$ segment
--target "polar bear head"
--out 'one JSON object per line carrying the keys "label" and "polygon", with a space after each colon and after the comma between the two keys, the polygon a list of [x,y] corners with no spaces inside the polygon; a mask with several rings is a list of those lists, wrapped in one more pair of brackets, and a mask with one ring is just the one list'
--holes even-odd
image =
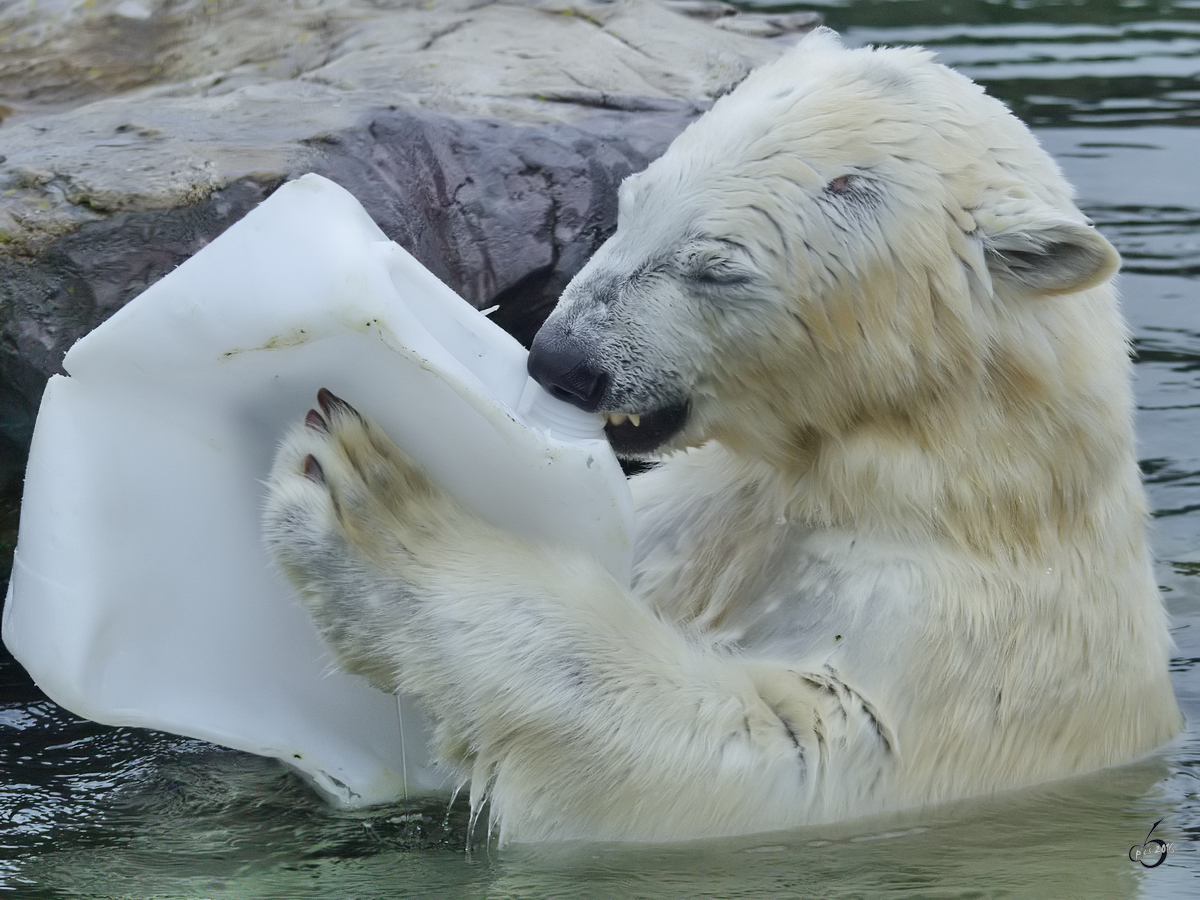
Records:
{"label": "polar bear head", "polygon": [[[583,408],[609,414],[607,433],[618,453],[638,455],[717,439],[785,465],[804,456],[804,448],[866,420],[908,421],[936,416],[945,399],[992,397],[1001,389],[1036,391],[1036,384],[1068,382],[1052,333],[1075,327],[1048,309],[1110,280],[1118,265],[1117,253],[1081,215],[1059,170],[1028,130],[1002,104],[919,49],[846,49],[832,32],[820,28],[774,63],[759,69],[678,137],[663,156],[621,185],[617,230],[573,280],[534,341],[529,371],[552,392]],[[1111,333],[1089,339],[1102,365],[1125,354],[1119,319],[1102,311]],[[1111,289],[1101,287],[1097,303],[1112,307]]]}

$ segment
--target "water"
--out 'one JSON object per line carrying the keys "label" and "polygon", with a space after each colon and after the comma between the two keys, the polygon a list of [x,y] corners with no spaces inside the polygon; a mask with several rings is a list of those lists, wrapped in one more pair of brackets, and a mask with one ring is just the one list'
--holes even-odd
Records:
{"label": "water", "polygon": [[[38,695],[15,664],[0,656],[0,890],[36,897],[434,897],[727,898],[750,897],[1192,897],[1200,895],[1200,807],[1197,801],[1200,740],[1200,182],[1200,0],[1096,2],[878,0],[817,6],[851,43],[921,43],[986,86],[1028,120],[1079,189],[1082,206],[1126,258],[1122,290],[1135,341],[1142,465],[1156,516],[1157,573],[1174,620],[1176,690],[1191,726],[1165,750],[1140,763],[987,801],[975,801],[844,826],[667,847],[580,845],[467,851],[466,810],[441,804],[346,813],[327,809],[275,763],[184,739],[81,722]],[[1160,818],[1153,836],[1174,843],[1165,863],[1151,870],[1127,856]]]}

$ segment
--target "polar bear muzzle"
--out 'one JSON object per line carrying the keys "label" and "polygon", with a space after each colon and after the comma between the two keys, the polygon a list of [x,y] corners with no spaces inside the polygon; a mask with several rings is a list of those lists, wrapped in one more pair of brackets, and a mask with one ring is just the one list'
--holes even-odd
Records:
{"label": "polar bear muzzle", "polygon": [[672,403],[649,410],[611,408],[613,380],[609,373],[592,361],[583,342],[573,337],[564,328],[542,327],[535,338],[527,362],[529,374],[553,396],[589,412],[600,412],[606,419],[605,433],[615,452],[623,456],[637,456],[652,453],[680,432],[686,424],[691,406],[687,401]]}
{"label": "polar bear muzzle", "polygon": [[591,361],[585,345],[565,330],[542,328],[536,335],[528,357],[527,367],[529,374],[553,396],[589,412],[599,412],[610,380],[607,372]]}

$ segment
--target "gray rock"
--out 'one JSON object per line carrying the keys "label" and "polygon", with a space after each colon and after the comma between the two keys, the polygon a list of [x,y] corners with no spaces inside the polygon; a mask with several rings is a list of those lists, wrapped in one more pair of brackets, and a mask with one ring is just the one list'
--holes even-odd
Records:
{"label": "gray rock", "polygon": [[803,14],[751,16],[714,2],[441,2],[429,5],[381,0],[303,0],[286,4],[198,0],[45,0],[0,6],[0,481],[21,467],[43,387],[72,343],[224,230],[284,181],[313,170],[341,183],[359,198],[385,231],[478,307],[501,306],[493,318],[528,341],[562,287],[615,226],[615,189],[621,178],[651,161],[688,122],[816,19]]}

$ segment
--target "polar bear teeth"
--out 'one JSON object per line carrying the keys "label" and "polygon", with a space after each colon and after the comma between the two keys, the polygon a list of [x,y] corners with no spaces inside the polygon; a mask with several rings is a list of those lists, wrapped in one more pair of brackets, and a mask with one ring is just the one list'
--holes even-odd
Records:
{"label": "polar bear teeth", "polygon": [[610,425],[617,426],[621,425],[628,421],[635,427],[640,426],[641,414],[611,413],[603,414]]}

